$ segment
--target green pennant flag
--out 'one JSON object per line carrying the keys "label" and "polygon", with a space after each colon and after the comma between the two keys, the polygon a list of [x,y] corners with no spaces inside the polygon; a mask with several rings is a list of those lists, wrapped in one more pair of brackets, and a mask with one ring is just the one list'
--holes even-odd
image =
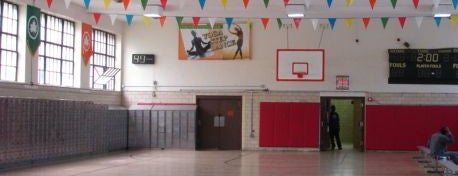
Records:
{"label": "green pennant flag", "polygon": [[269,1],[270,0],[263,0],[266,8],[268,7]]}
{"label": "green pennant flag", "polygon": [[398,0],[391,0],[391,3],[393,7],[393,9],[396,7],[397,1]]}
{"label": "green pennant flag", "polygon": [[32,6],[28,5],[27,8],[27,28],[26,30],[27,34],[26,38],[27,44],[33,56],[36,52],[39,46],[41,41],[40,34],[40,23],[41,11],[39,8]]}
{"label": "green pennant flag", "polygon": [[277,21],[279,29],[281,29],[282,26],[282,22],[280,18],[277,18]]}
{"label": "green pennant flag", "polygon": [[148,3],[148,0],[141,0],[142,6],[145,11],[146,9],[146,7]]}
{"label": "green pennant flag", "polygon": [[182,20],[183,22],[183,17],[181,16],[177,16],[176,19],[177,23],[179,28],[181,28]]}
{"label": "green pennant flag", "polygon": [[387,23],[389,19],[388,17],[382,17],[381,20],[384,28],[386,28]]}

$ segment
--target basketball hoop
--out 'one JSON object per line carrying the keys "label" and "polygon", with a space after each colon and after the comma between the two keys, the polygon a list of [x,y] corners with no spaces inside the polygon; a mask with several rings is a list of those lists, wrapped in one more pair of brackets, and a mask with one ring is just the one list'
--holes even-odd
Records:
{"label": "basketball hoop", "polygon": [[306,62],[293,62],[292,65],[292,73],[294,76],[295,74],[297,78],[303,78],[305,77],[303,76],[308,74],[308,63]]}

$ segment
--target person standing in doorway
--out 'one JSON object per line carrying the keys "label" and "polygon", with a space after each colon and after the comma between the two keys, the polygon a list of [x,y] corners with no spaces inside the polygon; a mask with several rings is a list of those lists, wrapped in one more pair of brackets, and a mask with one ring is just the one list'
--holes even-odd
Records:
{"label": "person standing in doorway", "polygon": [[336,108],[333,104],[331,107],[331,112],[330,112],[328,121],[329,131],[331,143],[332,150],[334,150],[336,146],[336,141],[337,143],[338,150],[342,150],[342,146],[340,138],[340,120],[339,115],[336,111]]}

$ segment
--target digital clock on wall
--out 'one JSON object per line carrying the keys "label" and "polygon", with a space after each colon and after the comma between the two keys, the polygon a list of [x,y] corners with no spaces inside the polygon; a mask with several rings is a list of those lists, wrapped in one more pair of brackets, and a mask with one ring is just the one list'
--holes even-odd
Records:
{"label": "digital clock on wall", "polygon": [[132,64],[154,64],[155,62],[155,55],[151,54],[132,54]]}

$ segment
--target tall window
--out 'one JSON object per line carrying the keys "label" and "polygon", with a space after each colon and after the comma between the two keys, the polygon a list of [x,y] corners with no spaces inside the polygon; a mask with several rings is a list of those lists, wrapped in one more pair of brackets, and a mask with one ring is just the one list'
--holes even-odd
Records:
{"label": "tall window", "polygon": [[115,77],[111,77],[108,81],[103,81],[103,74],[111,69],[115,69],[115,61],[116,35],[97,29],[93,29],[93,55],[91,60],[90,83],[91,88],[97,89],[110,90],[115,90]]}
{"label": "tall window", "polygon": [[18,50],[18,6],[14,4],[4,1],[0,1],[1,5],[0,38],[1,42],[0,47],[0,80],[11,81],[17,81]]}
{"label": "tall window", "polygon": [[74,83],[74,39],[75,35],[74,22],[54,16],[42,12],[41,17],[41,42],[39,52],[39,76],[38,80],[40,84],[54,85],[58,86],[73,87]]}

